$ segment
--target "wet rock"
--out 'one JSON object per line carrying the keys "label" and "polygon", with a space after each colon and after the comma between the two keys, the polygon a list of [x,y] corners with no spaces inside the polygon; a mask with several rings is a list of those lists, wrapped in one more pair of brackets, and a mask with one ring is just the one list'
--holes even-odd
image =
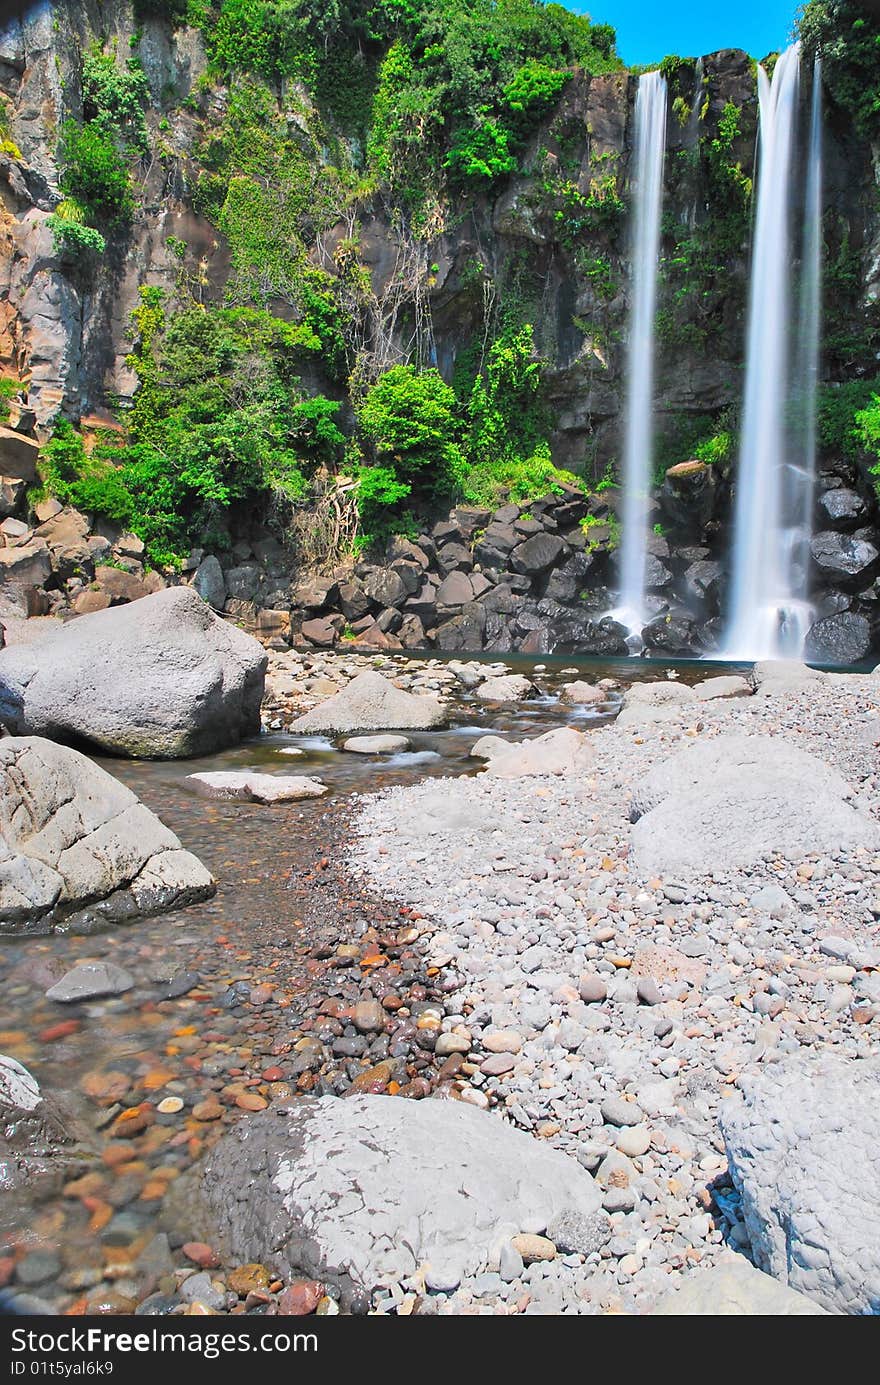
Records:
{"label": "wet rock", "polygon": [[822,578],[830,583],[845,588],[858,589],[865,586],[880,567],[880,549],[867,539],[840,533],[836,531],[821,531],[813,536],[810,547],[813,561]]}
{"label": "wet rock", "polygon": [[817,662],[844,667],[862,662],[869,657],[874,646],[874,635],[872,623],[866,616],[849,611],[845,611],[814,622],[808,633],[805,648],[806,657]]}
{"label": "wet rock", "polygon": [[393,754],[408,750],[412,744],[407,737],[391,735],[379,735],[377,736],[365,736],[349,738],[343,744],[343,750],[354,753],[365,755],[374,755]]}
{"label": "wet rock", "polygon": [[39,1191],[43,1196],[59,1190],[81,1163],[88,1150],[78,1126],[62,1106],[52,1098],[46,1098],[32,1074],[13,1058],[0,1054],[0,1166],[4,1196],[0,1210],[0,1227],[6,1230],[20,1229],[21,1196]]}
{"label": "wet rock", "polygon": [[538,690],[532,682],[524,676],[511,674],[488,678],[479,685],[476,694],[480,701],[511,702],[524,700],[538,696]]}
{"label": "wet rock", "polygon": [[209,898],[215,886],[208,872],[131,791],[78,752],[35,737],[10,737],[0,743],[4,790],[0,797],[0,837],[5,857],[0,890],[0,933],[50,932],[73,912],[88,906],[92,914],[111,923]]}
{"label": "wet rock", "polygon": [[219,800],[253,802],[265,804],[283,803],[322,796],[327,791],[326,786],[318,780],[305,776],[274,775],[225,771],[199,773],[187,776],[185,782],[202,796]]}
{"label": "wet rock", "polygon": [[855,529],[868,518],[865,502],[857,492],[845,487],[839,487],[821,493],[818,500],[818,506],[820,517],[825,519],[835,527],[843,529]]}
{"label": "wet rock", "polygon": [[216,617],[202,599],[188,587],[166,589],[137,603],[81,617],[35,643],[0,650],[0,718],[17,734],[45,734],[61,740],[73,738],[123,755],[158,758],[176,758],[211,753],[259,731],[266,653],[256,641]]}
{"label": "wet rock", "polygon": [[123,994],[134,987],[134,979],[127,970],[107,960],[80,964],[64,974],[46,993],[48,999],[61,1003],[81,1002],[100,997]]}

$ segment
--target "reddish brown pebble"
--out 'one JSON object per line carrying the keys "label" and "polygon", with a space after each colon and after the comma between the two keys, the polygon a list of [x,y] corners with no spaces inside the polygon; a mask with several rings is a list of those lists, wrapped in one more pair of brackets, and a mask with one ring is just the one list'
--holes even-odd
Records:
{"label": "reddish brown pebble", "polygon": [[51,1026],[41,1031],[38,1036],[41,1042],[52,1042],[69,1036],[77,1032],[81,1026],[79,1020],[71,1019]]}
{"label": "reddish brown pebble", "polygon": [[270,1275],[265,1266],[259,1263],[249,1263],[232,1269],[227,1277],[228,1286],[242,1298],[253,1292],[266,1289],[270,1281]]}
{"label": "reddish brown pebble", "polygon": [[195,1120],[202,1122],[207,1122],[219,1119],[223,1113],[223,1108],[215,1098],[209,1097],[203,1101],[196,1104],[193,1108],[192,1113]]}
{"label": "reddish brown pebble", "polygon": [[236,1097],[236,1106],[244,1111],[256,1112],[264,1110],[268,1104],[264,1098],[255,1093],[249,1092],[244,1092]]}
{"label": "reddish brown pebble", "polygon": [[279,1297],[278,1304],[279,1313],[284,1315],[303,1316],[314,1312],[324,1295],[324,1286],[316,1281],[298,1281],[283,1291]]}
{"label": "reddish brown pebble", "polygon": [[203,1269],[209,1269],[217,1267],[220,1263],[219,1258],[209,1245],[199,1242],[186,1242],[182,1247],[182,1251],[186,1258]]}
{"label": "reddish brown pebble", "polygon": [[283,1072],[281,1068],[277,1066],[271,1066],[264,1070],[261,1075],[263,1080],[269,1082],[275,1082],[281,1080],[283,1076]]}

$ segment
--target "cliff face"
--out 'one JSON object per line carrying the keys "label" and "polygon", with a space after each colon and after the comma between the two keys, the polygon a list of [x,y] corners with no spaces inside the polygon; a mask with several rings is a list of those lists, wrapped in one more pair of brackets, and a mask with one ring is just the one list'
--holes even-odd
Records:
{"label": "cliff face", "polygon": [[[239,248],[217,226],[222,217],[200,215],[237,93],[210,77],[202,33],[154,18],[136,22],[126,0],[42,2],[0,34],[0,92],[6,99],[12,152],[0,153],[0,372],[29,382],[29,402],[42,436],[60,413],[89,427],[110,422],[134,394],[131,316],[144,284],[207,301],[241,300]],[[360,284],[350,303],[369,373],[403,358],[438,366],[447,380],[504,309],[534,325],[536,345],[548,363],[544,384],[556,464],[596,480],[620,454],[629,281],[629,205],[636,77],[617,71],[600,77],[577,72],[530,139],[514,173],[481,195],[453,193],[435,213],[433,228],[416,236],[382,189],[328,200],[303,242],[308,263],[337,280]],[[741,400],[751,198],[757,121],[755,72],[745,53],[727,49],[695,62],[668,63],[669,102],[658,323],[656,399],[660,471],[687,460],[696,433],[726,428],[725,411]],[[378,633],[394,641],[410,605],[427,640],[453,621],[440,643],[448,647],[613,649],[621,633],[593,629],[614,576],[600,539],[613,523],[614,493],[589,509],[597,525],[585,550],[573,513],[556,520],[554,505],[523,507],[521,543],[539,521],[552,535],[565,532],[567,573],[557,580],[554,563],[514,576],[511,610],[486,612],[473,588],[450,606],[416,590],[339,604],[331,582],[320,601],[297,602],[290,572],[273,548],[271,571],[227,582],[222,594],[244,620],[269,607],[269,627],[289,628],[272,610],[293,605],[293,629],[332,617],[319,640],[337,640],[351,620],[385,619]],[[98,262],[60,254],[46,222],[60,198],[57,150],[62,123],[83,118],[82,56],[97,40],[121,68],[135,54],[149,83],[148,151],[137,168],[134,218],[109,236]],[[874,373],[880,338],[880,151],[872,151],[831,113],[825,143],[826,374],[833,379]],[[656,495],[657,648],[672,652],[711,647],[723,601],[730,493],[730,465],[674,472]],[[862,657],[875,639],[878,594],[874,558],[851,545],[871,544],[877,520],[873,488],[838,457],[825,457],[819,490],[821,535],[814,556],[827,619],[846,625],[848,658]],[[270,102],[317,179],[339,157],[358,168],[357,139],[328,125],[303,88],[282,83]],[[474,524],[467,518],[423,551],[428,567],[455,530],[470,554],[466,562],[437,563],[436,579],[474,567]],[[260,301],[281,317],[297,319],[297,304],[268,277]],[[339,397],[340,388],[318,360],[304,368],[305,388]],[[243,533],[226,565],[237,572],[257,554],[259,535]],[[506,584],[506,554],[493,551],[476,562],[494,584]],[[273,211],[283,239],[285,210],[280,193]],[[375,569],[367,565],[353,580],[362,587]],[[840,626],[816,656],[832,651]],[[594,591],[584,610],[582,586]]]}
{"label": "cliff face", "polygon": [[[173,294],[182,266],[168,244],[186,243],[186,264],[206,298],[222,298],[229,271],[229,247],[216,227],[193,211],[192,196],[200,175],[199,139],[222,120],[230,92],[204,81],[206,58],[201,33],[153,19],[141,24],[136,50],[129,48],[136,23],[125,0],[52,4],[44,0],[0,37],[0,90],[9,100],[12,136],[23,157],[1,156],[0,368],[31,380],[31,401],[42,424],[60,410],[76,419],[129,399],[135,383],[125,365],[138,286],[157,283]],[[486,300],[525,302],[535,323],[538,344],[551,363],[549,386],[559,464],[578,470],[602,467],[617,452],[627,300],[627,200],[636,78],[621,74],[574,78],[520,160],[526,174],[507,180],[491,198],[460,198],[448,207],[440,234],[419,246],[419,309],[427,352],[449,376],[462,343],[481,327]],[[685,415],[713,415],[740,396],[746,264],[741,236],[711,247],[715,220],[748,210],[713,206],[712,145],[731,106],[737,113],[722,157],[749,175],[755,155],[756,93],[753,67],[746,55],[731,49],[671,72],[657,393],[661,431]],[[132,226],[112,237],[97,268],[85,270],[58,257],[44,223],[59,197],[56,149],[62,121],[82,116],[81,55],[96,38],[117,52],[120,65],[135,50],[150,82],[150,152],[139,167],[137,207]],[[880,297],[880,227],[870,153],[851,136],[831,129],[827,153],[828,199],[838,210],[831,242],[844,235],[863,265],[863,291],[834,309],[857,318]],[[359,205],[311,247],[313,262],[334,274],[338,245],[357,228],[360,252],[379,304],[386,304],[409,248],[380,195]],[[391,328],[401,355],[414,334],[410,304]],[[707,239],[711,253],[696,264],[681,263],[690,236]],[[309,103],[298,91],[299,121],[309,124]]]}

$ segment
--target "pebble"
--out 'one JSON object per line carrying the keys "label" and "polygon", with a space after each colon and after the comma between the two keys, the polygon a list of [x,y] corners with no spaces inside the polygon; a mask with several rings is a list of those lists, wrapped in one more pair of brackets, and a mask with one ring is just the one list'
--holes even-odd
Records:
{"label": "pebble", "polygon": [[546,1237],[531,1233],[520,1233],[511,1238],[511,1246],[521,1257],[525,1266],[538,1262],[546,1262],[556,1259],[556,1247],[553,1242]]}
{"label": "pebble", "polygon": [[602,1117],[606,1124],[617,1127],[638,1126],[643,1119],[643,1113],[637,1103],[613,1096],[603,1099],[600,1109]]}

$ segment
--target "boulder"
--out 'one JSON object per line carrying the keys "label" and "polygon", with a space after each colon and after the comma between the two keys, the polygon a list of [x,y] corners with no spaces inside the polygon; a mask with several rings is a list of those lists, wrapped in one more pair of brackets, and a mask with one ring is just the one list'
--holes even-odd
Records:
{"label": "boulder", "polygon": [[481,604],[469,600],[458,614],[438,627],[435,638],[437,647],[445,651],[480,651],[483,647],[486,626],[487,613]]}
{"label": "boulder", "polygon": [[343,744],[343,751],[366,755],[377,755],[398,753],[409,749],[411,744],[407,737],[391,735],[379,735],[375,736],[360,736],[347,739]]}
{"label": "boulder", "polygon": [[824,1315],[828,1311],[816,1302],[757,1269],[743,1258],[732,1256],[683,1280],[680,1287],[663,1298],[653,1310],[653,1315],[680,1316],[763,1316]]}
{"label": "boulder", "polygon": [[724,700],[753,695],[754,689],[746,678],[736,675],[726,675],[703,680],[694,685],[692,691],[697,698],[702,701]]}
{"label": "boulder", "polygon": [[397,608],[403,604],[408,594],[407,589],[399,575],[390,569],[378,568],[370,572],[364,580],[364,590],[371,603],[375,606],[383,608],[392,607]]}
{"label": "boulder", "polygon": [[474,597],[474,591],[470,577],[465,572],[454,570],[449,573],[440,584],[436,593],[436,602],[438,606],[453,607],[460,607],[472,601]]}
{"label": "boulder", "polygon": [[494,755],[506,753],[518,743],[505,740],[498,736],[489,734],[481,737],[476,741],[469,752],[470,756],[488,761],[492,759]]}
{"label": "boulder", "polygon": [[[257,563],[246,562],[227,570],[225,574],[225,582],[227,594],[227,601],[249,602],[254,600],[260,590],[262,575],[262,570]],[[227,603],[226,609],[230,609]]]}
{"label": "boulder", "polygon": [[817,500],[820,518],[841,529],[855,528],[868,519],[867,508],[863,499],[857,492],[845,487],[840,487],[822,492]]}
{"label": "boulder", "polygon": [[223,610],[227,594],[225,581],[220,563],[214,555],[208,555],[199,564],[192,581],[192,587],[207,604],[217,611]]}
{"label": "boulder", "polygon": [[712,467],[694,458],[677,464],[667,470],[659,497],[661,509],[674,530],[693,537],[699,537],[712,517],[714,511],[717,487],[716,479]]}
{"label": "boulder", "polygon": [[678,609],[661,612],[645,625],[641,633],[644,644],[649,649],[672,655],[688,654],[693,652],[698,640],[697,631],[698,623],[693,614],[685,610]]}
{"label": "boulder", "polygon": [[297,719],[290,728],[294,733],[309,732],[343,733],[405,729],[427,729],[444,724],[447,718],[446,706],[433,697],[413,695],[400,689],[377,672],[367,671],[360,674],[338,693]]}
{"label": "boulder", "polygon": [[880,568],[880,549],[867,539],[834,531],[821,531],[813,536],[810,547],[814,564],[822,578],[834,585],[853,590],[865,587]]}
{"label": "boulder", "polygon": [[404,1101],[376,1095],[356,1095],[345,1098],[302,1098],[251,1117],[220,1140],[197,1173],[195,1192],[185,1186],[174,1193],[191,1207],[200,1233],[236,1260],[270,1264],[286,1278],[301,1274],[340,1286],[344,1305],[363,1311],[374,1288],[400,1283],[426,1266],[431,1280],[452,1287],[483,1268],[500,1242],[533,1225],[544,1226],[561,1213],[590,1217],[597,1213],[602,1201],[590,1175],[575,1161],[491,1115],[460,1101]]}
{"label": "boulder", "polygon": [[720,1120],[731,1175],[741,1195],[743,1215],[757,1266],[832,1312],[862,1315],[880,1314],[880,1192],[876,1153],[880,1140],[880,1060],[825,1056],[797,1057],[766,1065],[759,1076],[741,1077],[742,1096],[723,1103]]}
{"label": "boulder", "polygon": [[698,741],[657,764],[640,779],[631,799],[630,820],[634,822],[671,796],[696,791],[728,771],[756,771],[764,764],[770,773],[791,778],[799,776],[810,779],[821,792],[840,799],[848,798],[851,792],[845,780],[835,769],[808,753],[776,737],[731,734]]}
{"label": "boulder", "polygon": [[872,623],[866,616],[849,611],[843,611],[815,622],[809,630],[805,645],[806,657],[820,663],[845,667],[863,662],[870,654],[874,646]]}
{"label": "boulder", "polygon": [[633,856],[638,869],[649,875],[699,872],[750,867],[775,852],[796,860],[807,853],[880,846],[880,826],[848,804],[849,788],[841,777],[822,761],[775,737],[721,736],[686,749],[652,769],[637,788],[631,807]]}
{"label": "boulder", "polygon": [[36,538],[29,543],[13,547],[0,548],[0,587],[13,583],[24,587],[41,585],[47,581],[52,571],[51,555],[44,539]]}
{"label": "boulder", "polygon": [[694,689],[675,680],[635,682],[627,688],[624,698],[624,706],[628,708],[637,705],[655,706],[693,702],[697,696]]}
{"label": "boulder", "polygon": [[608,695],[606,691],[583,681],[574,681],[563,685],[560,700],[575,705],[595,705],[604,703],[608,701]]}
{"label": "boulder", "polygon": [[53,569],[64,579],[74,576],[93,561],[93,551],[89,545],[88,538],[90,526],[88,517],[74,508],[65,507],[56,515],[39,525],[35,533],[37,538],[45,541],[50,551]]}
{"label": "boulder", "polygon": [[20,478],[10,477],[0,475],[0,515],[5,516],[13,515],[19,508],[25,496],[27,489],[27,483]]}
{"label": "boulder", "polygon": [[[516,743],[505,744],[503,749],[493,746],[488,759],[487,774],[492,777],[508,779],[579,772],[594,767],[595,753],[589,737],[571,727],[559,727],[533,738]],[[482,738],[484,751],[487,741],[494,738]]]}
{"label": "boulder", "polygon": [[514,571],[536,578],[558,564],[568,550],[565,542],[556,535],[540,532],[518,544],[511,553],[510,564]]}
{"label": "boulder", "polygon": [[142,580],[129,572],[109,565],[98,565],[95,569],[95,590],[108,598],[111,605],[123,604],[141,600],[148,595],[147,589]]}
{"label": "boulder", "polygon": [[530,680],[522,675],[511,674],[486,679],[477,689],[476,696],[480,701],[510,702],[521,701],[538,696],[538,690]]}
{"label": "boulder", "polygon": [[210,897],[215,886],[207,870],[131,791],[77,751],[34,737],[10,737],[0,742],[0,934],[50,933],[60,926],[84,926],[93,922],[126,922],[140,915],[156,913]]}
{"label": "boulder", "polygon": [[340,634],[330,619],[319,617],[303,621],[300,632],[302,638],[310,644],[320,648],[331,648],[336,644]]}
{"label": "boulder", "polygon": [[0,426],[0,475],[19,479],[32,486],[37,478],[37,463],[39,455],[39,443],[34,439],[6,426]]}
{"label": "boulder", "polygon": [[443,574],[450,574],[455,571],[469,571],[473,566],[473,557],[469,549],[462,544],[452,542],[438,548],[436,560],[438,567]]}
{"label": "boulder", "polygon": [[17,734],[33,733],[91,744],[117,754],[145,758],[178,758],[210,754],[258,732],[267,655],[257,641],[215,616],[198,594],[187,587],[174,587],[146,597],[138,602],[82,616],[37,642],[0,651],[0,719]]}
{"label": "boulder", "polygon": [[184,782],[202,796],[213,799],[274,804],[321,796],[327,792],[326,786],[316,779],[303,776],[274,775],[257,773],[215,771],[197,773],[187,776]]}

